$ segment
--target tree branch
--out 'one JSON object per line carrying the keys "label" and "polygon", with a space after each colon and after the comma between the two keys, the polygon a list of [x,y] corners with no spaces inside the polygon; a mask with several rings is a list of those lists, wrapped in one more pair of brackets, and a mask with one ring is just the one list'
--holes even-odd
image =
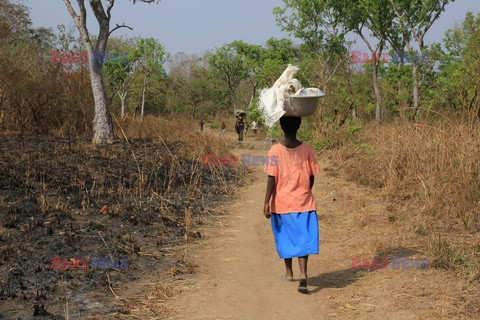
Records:
{"label": "tree branch", "polygon": [[77,0],[78,5],[80,10],[80,17],[82,25],[86,26],[86,22],[87,16],[86,10],[84,2],[84,0]]}
{"label": "tree branch", "polygon": [[79,18],[77,14],[71,4],[70,0],[64,0],[65,6],[66,4],[67,9],[74,20],[79,20]]}
{"label": "tree branch", "polygon": [[72,17],[76,26],[79,31],[82,38],[85,42],[85,43],[89,43],[90,41],[86,24],[86,11],[84,3],[84,0],[77,0],[80,12],[80,16],[76,13],[70,1],[71,0],[64,0],[65,6],[66,4],[67,9]]}
{"label": "tree branch", "polygon": [[108,35],[109,36],[115,31],[121,28],[127,28],[131,30],[133,30],[133,28],[129,26],[125,25],[125,23],[121,24],[123,25],[116,24],[116,27],[111,30]]}
{"label": "tree branch", "polygon": [[107,17],[110,21],[111,15],[111,11],[115,3],[115,0],[110,0],[110,3],[107,9]]}
{"label": "tree branch", "polygon": [[[425,28],[421,34],[421,35],[420,39],[422,40],[423,43],[423,39],[425,35],[433,24],[439,17],[441,13],[444,9],[448,2],[448,0],[443,0],[443,2],[441,8],[438,10],[433,19],[431,19],[429,23],[425,26]],[[434,8],[432,11],[433,12]]]}

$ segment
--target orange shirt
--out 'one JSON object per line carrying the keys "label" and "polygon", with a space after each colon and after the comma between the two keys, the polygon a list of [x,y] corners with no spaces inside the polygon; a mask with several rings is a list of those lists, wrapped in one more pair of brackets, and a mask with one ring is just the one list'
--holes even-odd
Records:
{"label": "orange shirt", "polygon": [[269,159],[275,159],[278,161],[267,161],[263,171],[271,176],[274,176],[276,181],[275,190],[272,196],[271,207],[271,212],[279,214],[284,214],[292,212],[303,212],[316,210],[316,203],[310,188],[310,177],[319,173],[319,168],[317,159],[313,147],[306,143],[302,143],[300,146],[290,149],[281,144],[276,144],[272,146],[268,154]]}

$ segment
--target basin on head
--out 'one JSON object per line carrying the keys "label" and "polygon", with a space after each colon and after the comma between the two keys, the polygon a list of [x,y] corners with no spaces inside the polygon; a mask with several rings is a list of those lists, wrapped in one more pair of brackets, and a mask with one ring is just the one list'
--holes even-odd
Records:
{"label": "basin on head", "polygon": [[318,106],[319,99],[325,95],[322,91],[316,88],[306,88],[299,90],[296,94],[292,95],[285,99],[284,106],[285,116],[296,117],[304,117],[312,115],[316,110]]}

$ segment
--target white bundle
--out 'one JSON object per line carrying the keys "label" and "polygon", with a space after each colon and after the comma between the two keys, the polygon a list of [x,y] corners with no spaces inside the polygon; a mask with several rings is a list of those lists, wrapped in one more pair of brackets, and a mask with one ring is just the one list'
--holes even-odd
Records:
{"label": "white bundle", "polygon": [[292,94],[292,95],[302,89],[302,86],[298,80],[293,78],[293,76],[299,69],[295,66],[289,64],[284,72],[271,88],[265,88],[261,91],[259,99],[260,100],[259,107],[263,114],[265,126],[268,128],[272,128],[275,123],[285,114],[284,105],[285,100]]}

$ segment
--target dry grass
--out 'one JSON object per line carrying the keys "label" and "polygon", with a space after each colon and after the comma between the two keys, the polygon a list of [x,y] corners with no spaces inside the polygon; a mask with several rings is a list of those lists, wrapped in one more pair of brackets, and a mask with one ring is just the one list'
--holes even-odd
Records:
{"label": "dry grass", "polygon": [[424,241],[423,246],[427,247],[433,258],[433,266],[456,270],[465,274],[472,280],[480,278],[480,130],[462,123],[453,123],[445,120],[427,124],[412,124],[399,121],[379,127],[368,126],[359,134],[357,143],[349,143],[331,152],[331,156],[342,168],[352,180],[375,188],[390,204],[388,218],[390,222],[402,221]]}

